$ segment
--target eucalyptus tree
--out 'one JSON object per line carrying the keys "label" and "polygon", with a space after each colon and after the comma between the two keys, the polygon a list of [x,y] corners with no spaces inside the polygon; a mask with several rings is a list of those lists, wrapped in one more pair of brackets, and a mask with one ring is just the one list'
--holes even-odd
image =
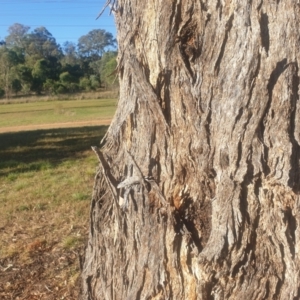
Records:
{"label": "eucalyptus tree", "polygon": [[102,149],[93,148],[100,162],[91,204],[89,238],[83,268],[83,299],[299,299],[300,200],[299,195],[300,183],[299,162],[300,144],[299,83],[300,41],[299,36],[300,8],[297,1],[249,0],[215,1],[211,0],[143,1],[107,1],[114,13],[118,34],[118,63],[120,94],[116,114],[101,145]]}
{"label": "eucalyptus tree", "polygon": [[17,92],[20,90],[20,86],[21,84],[18,77],[18,70],[17,68],[18,64],[23,63],[24,61],[24,57],[15,51],[6,47],[7,46],[4,46],[0,47],[0,88],[4,90],[7,98],[10,98],[11,94],[12,91]]}
{"label": "eucalyptus tree", "polygon": [[9,35],[5,37],[5,42],[8,47],[12,47],[15,48],[15,47],[19,48],[24,49],[26,41],[26,38],[30,29],[30,27],[19,23],[14,23],[13,25],[9,26],[8,31]]}
{"label": "eucalyptus tree", "polygon": [[77,50],[77,45],[73,42],[66,41],[63,45],[62,49],[63,51],[64,57],[63,55],[62,61],[64,65],[75,65],[79,63],[79,56]]}
{"label": "eucalyptus tree", "polygon": [[116,56],[117,58],[117,52],[113,51],[107,51],[107,52],[103,54],[103,56],[96,66],[98,67],[100,77],[101,81],[101,84],[107,88],[111,87],[115,87],[118,85],[118,81],[116,73],[117,65]]}
{"label": "eucalyptus tree", "polygon": [[48,30],[43,26],[36,28],[26,36],[26,54],[37,59],[47,59],[51,57],[60,58],[62,55],[62,50],[59,44],[57,44],[56,40]]}
{"label": "eucalyptus tree", "polygon": [[97,59],[101,58],[105,50],[109,48],[109,47],[113,47],[113,49],[116,45],[116,41],[111,33],[108,32],[102,29],[94,29],[89,32],[85,35],[81,36],[78,41],[78,51],[81,56],[94,58],[94,60]]}

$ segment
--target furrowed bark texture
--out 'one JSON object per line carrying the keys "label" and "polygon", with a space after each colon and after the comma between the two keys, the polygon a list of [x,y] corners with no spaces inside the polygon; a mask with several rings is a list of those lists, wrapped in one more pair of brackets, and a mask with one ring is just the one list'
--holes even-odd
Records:
{"label": "furrowed bark texture", "polygon": [[120,97],[116,114],[98,154],[101,163],[96,177],[91,209],[90,234],[83,271],[83,299],[300,299],[299,267],[299,220],[299,151],[300,135],[299,112],[299,31],[300,17],[298,0],[246,0],[154,0],[150,1],[120,0],[113,6],[118,31],[119,57]]}

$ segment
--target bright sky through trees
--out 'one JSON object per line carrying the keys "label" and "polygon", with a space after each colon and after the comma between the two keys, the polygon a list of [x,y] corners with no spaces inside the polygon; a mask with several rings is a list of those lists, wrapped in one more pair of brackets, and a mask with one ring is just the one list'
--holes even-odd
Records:
{"label": "bright sky through trees", "polygon": [[8,34],[8,27],[16,23],[18,23],[29,26],[31,30],[37,27],[44,26],[53,36],[60,45],[67,41],[71,41],[77,43],[79,37],[86,34],[93,29],[102,29],[112,33],[115,37],[116,33],[113,16],[109,15],[109,9],[96,21],[96,17],[106,3],[106,0],[21,0],[0,0],[0,40],[3,40]]}

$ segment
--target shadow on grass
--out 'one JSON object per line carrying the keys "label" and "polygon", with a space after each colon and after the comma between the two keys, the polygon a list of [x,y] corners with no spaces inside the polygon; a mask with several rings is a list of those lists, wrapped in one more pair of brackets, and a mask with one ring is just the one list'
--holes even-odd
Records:
{"label": "shadow on grass", "polygon": [[90,127],[68,128],[17,132],[0,134],[0,176],[5,176],[22,172],[46,169],[53,167],[67,159],[70,160],[83,156],[85,152],[90,150],[92,145],[98,145],[107,130],[108,126],[94,126]]}

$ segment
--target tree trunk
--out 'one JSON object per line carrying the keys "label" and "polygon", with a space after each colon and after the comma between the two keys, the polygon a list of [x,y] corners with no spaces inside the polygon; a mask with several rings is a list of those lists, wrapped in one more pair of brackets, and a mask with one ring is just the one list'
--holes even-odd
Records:
{"label": "tree trunk", "polygon": [[96,176],[90,216],[90,235],[83,268],[83,299],[183,299],[300,299],[299,267],[300,233],[299,163],[300,124],[299,117],[299,78],[300,42],[299,35],[300,13],[299,1],[249,0],[167,0],[137,1],[119,0],[113,7],[118,31],[120,95],[117,111],[100,150],[94,149],[101,162]]}

